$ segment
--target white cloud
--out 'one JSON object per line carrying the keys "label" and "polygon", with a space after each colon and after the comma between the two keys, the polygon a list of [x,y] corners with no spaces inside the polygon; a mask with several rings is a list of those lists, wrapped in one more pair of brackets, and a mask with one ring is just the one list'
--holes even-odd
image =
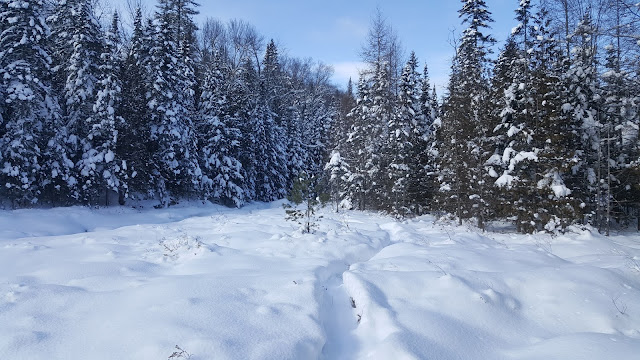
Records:
{"label": "white cloud", "polygon": [[344,35],[344,33],[350,34],[358,38],[363,37],[367,34],[368,28],[366,24],[363,24],[351,18],[347,17],[341,17],[336,20],[336,26],[338,30]]}
{"label": "white cloud", "polygon": [[337,86],[341,88],[345,89],[348,82],[349,78],[351,78],[355,85],[358,81],[359,71],[365,69],[366,65],[364,62],[354,61],[349,61],[345,62],[339,62],[331,64],[334,70],[333,79]]}

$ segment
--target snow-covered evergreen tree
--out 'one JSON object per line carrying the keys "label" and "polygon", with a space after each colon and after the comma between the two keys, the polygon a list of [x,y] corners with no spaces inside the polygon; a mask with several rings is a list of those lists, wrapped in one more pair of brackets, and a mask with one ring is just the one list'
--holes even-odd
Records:
{"label": "snow-covered evergreen tree", "polygon": [[100,73],[101,60],[104,44],[100,26],[93,12],[92,3],[86,0],[62,0],[58,7],[69,7],[70,18],[58,24],[64,28],[57,30],[57,34],[68,30],[69,34],[66,42],[59,45],[71,50],[59,51],[62,53],[69,52],[69,58],[59,59],[60,63],[58,65],[65,76],[64,92],[62,97],[63,107],[68,130],[70,134],[69,142],[74,152],[75,161],[79,161],[83,152],[83,142],[87,137],[94,124],[91,121],[93,113],[93,106],[96,101],[98,77]]}
{"label": "snow-covered evergreen tree", "polygon": [[229,96],[230,112],[238,125],[242,136],[240,140],[239,159],[244,170],[245,179],[244,184],[244,192],[247,199],[256,200],[256,188],[257,170],[254,152],[257,151],[256,140],[256,135],[252,113],[256,103],[256,96],[259,86],[257,72],[250,58],[246,57],[242,60],[242,64],[232,76],[230,80],[229,91]]}
{"label": "snow-covered evergreen tree", "polygon": [[221,56],[216,52],[213,57],[213,63],[207,73],[203,85],[203,89],[200,102],[200,122],[199,126],[201,167],[203,172],[203,186],[204,196],[227,206],[240,207],[245,201],[243,168],[239,158],[239,150],[241,134],[234,121],[238,118],[232,113],[227,94],[227,80],[224,75],[228,73],[223,67]]}
{"label": "snow-covered evergreen tree", "polygon": [[336,212],[338,212],[346,195],[348,190],[347,186],[350,175],[349,165],[341,155],[339,151],[333,151],[330,156],[329,162],[325,165],[324,169],[327,173],[329,179],[328,181],[330,189],[330,193],[335,205]]}
{"label": "snow-covered evergreen tree", "polygon": [[2,30],[0,34],[0,92],[3,96],[2,112],[0,116],[2,128],[0,135],[0,196],[13,201],[15,205],[23,206],[37,202],[43,192],[47,178],[44,154],[48,141],[45,127],[53,123],[59,110],[51,93],[51,86],[47,81],[51,62],[45,42],[50,30],[44,20],[43,1],[33,1],[1,0],[0,5],[0,22]]}
{"label": "snow-covered evergreen tree", "polygon": [[258,167],[256,181],[256,195],[258,200],[269,201],[282,198],[287,194],[289,181],[287,142],[284,123],[285,113],[282,99],[284,95],[283,74],[280,67],[277,48],[272,40],[267,46],[261,69],[259,86],[255,106],[252,110],[252,119],[254,123],[255,138],[257,148],[255,154],[256,167]]}
{"label": "snow-covered evergreen tree", "polygon": [[417,71],[418,61],[413,51],[400,77],[399,92],[396,109],[389,120],[388,128],[389,138],[386,152],[390,158],[388,170],[388,176],[390,181],[391,209],[397,216],[407,216],[411,210],[412,194],[408,194],[408,190],[413,184],[409,184],[412,173],[419,171],[419,160],[417,148],[422,144],[413,142],[421,138],[413,136],[415,132],[420,132],[420,130],[414,131],[419,121],[421,108],[419,88],[419,75]]}
{"label": "snow-covered evergreen tree", "polygon": [[[86,179],[80,179],[81,174],[77,165],[84,155],[87,136],[93,127],[93,106],[96,102],[98,78],[101,61],[100,56],[104,47],[104,41],[100,26],[93,12],[93,2],[85,0],[57,0],[49,20],[52,29],[53,87],[59,99],[65,128],[56,128],[52,135],[54,139],[50,147],[51,158],[63,153],[67,154],[56,160],[52,160],[53,172],[67,179],[65,184],[69,185],[65,193],[72,198],[86,200],[91,196],[84,193],[94,185]],[[64,184],[56,184],[57,189]]]}
{"label": "snow-covered evergreen tree", "polygon": [[117,52],[119,29],[118,16],[115,12],[111,27],[106,34],[105,44],[100,59],[99,72],[96,87],[96,101],[93,107],[93,114],[88,120],[90,126],[87,136],[81,139],[82,149],[82,155],[77,165],[82,186],[82,192],[86,202],[98,203],[98,196],[104,196],[104,203],[108,205],[110,192],[118,193],[121,203],[128,195],[128,172],[127,164],[119,150],[118,144],[119,138],[119,129],[122,129],[124,120],[120,114],[121,99],[120,62]]}
{"label": "snow-covered evergreen tree", "polygon": [[358,83],[357,90],[356,105],[347,116],[348,121],[351,125],[345,147],[347,153],[343,156],[350,168],[351,172],[346,184],[347,190],[347,198],[351,201],[353,206],[363,210],[367,207],[367,194],[369,186],[366,170],[367,159],[369,155],[366,147],[370,139],[371,132],[369,132],[370,123],[368,111],[372,105],[372,101],[370,91],[370,86],[367,81],[364,74],[361,74]]}
{"label": "snow-covered evergreen tree", "polygon": [[519,23],[508,40],[498,65],[500,78],[496,84],[502,90],[502,94],[497,94],[501,100],[498,106],[500,124],[492,131],[500,141],[494,155],[489,162],[491,175],[495,174],[494,166],[500,164],[501,173],[496,180],[495,184],[503,189],[504,199],[510,204],[508,214],[517,217],[516,224],[518,230],[529,232],[536,229],[536,221],[539,217],[537,211],[537,195],[536,186],[539,174],[537,167],[540,142],[534,138],[539,134],[538,123],[535,119],[534,102],[534,86],[531,75],[531,55],[533,51],[529,32],[532,18],[530,0],[522,0],[516,12],[516,19]]}
{"label": "snow-covered evergreen tree", "polygon": [[492,151],[488,151],[489,145],[486,134],[491,123],[488,103],[489,91],[486,68],[488,61],[487,54],[490,50],[489,46],[495,41],[490,35],[486,35],[482,32],[492,20],[484,0],[464,0],[462,9],[458,13],[468,27],[464,31],[453,65],[449,85],[449,93],[440,131],[439,168],[440,193],[438,203],[441,209],[454,213],[460,221],[465,218],[476,217],[479,226],[483,227],[488,207],[489,194],[488,177],[485,168],[485,162]]}
{"label": "snow-covered evergreen tree", "polygon": [[596,61],[593,50],[593,28],[588,14],[579,25],[573,36],[581,38],[572,50],[572,56],[569,67],[563,72],[564,95],[564,103],[562,107],[566,130],[578,135],[573,141],[564,144],[568,149],[572,149],[575,155],[571,162],[572,171],[567,174],[565,183],[573,192],[573,196],[581,201],[580,209],[593,220],[598,217],[601,211],[602,189],[600,181],[602,177],[601,170],[602,157],[600,141],[601,137],[601,125],[598,115],[598,103],[599,97],[597,80]]}
{"label": "snow-covered evergreen tree", "polygon": [[159,2],[156,18],[157,22],[153,45],[150,50],[150,86],[147,92],[147,105],[149,109],[151,126],[150,130],[155,168],[152,174],[159,199],[164,206],[168,205],[172,197],[178,198],[192,195],[197,190],[200,183],[201,171],[197,160],[196,139],[193,129],[193,106],[188,101],[195,93],[193,89],[179,86],[183,85],[188,86],[184,81],[184,73],[185,67],[184,58],[179,57],[180,43],[177,42],[179,24],[176,20],[177,15],[173,2],[166,0]]}
{"label": "snow-covered evergreen tree", "polygon": [[390,161],[389,154],[384,151],[388,136],[388,127],[395,104],[395,100],[392,96],[389,72],[389,64],[385,61],[381,61],[374,64],[374,71],[370,90],[371,106],[365,109],[367,123],[365,126],[368,138],[364,147],[365,159],[364,166],[367,200],[372,208],[388,208],[389,204],[387,200],[390,198],[391,194],[387,192],[389,179],[386,175]]}
{"label": "snow-covered evergreen tree", "polygon": [[152,27],[144,28],[142,10],[138,7],[135,13],[133,30],[120,76],[122,87],[121,103],[119,109],[119,115],[124,119],[118,132],[117,153],[121,154],[122,158],[131,174],[128,180],[130,195],[141,196],[151,196],[155,193],[153,175],[156,164],[148,160],[153,158],[152,152],[154,148],[150,135],[151,126],[149,109],[147,105],[146,95],[151,73],[151,61],[149,52],[152,44]]}
{"label": "snow-covered evergreen tree", "polygon": [[628,222],[630,214],[627,208],[618,204],[631,204],[637,195],[632,185],[639,180],[635,171],[634,159],[638,159],[638,112],[634,97],[630,92],[630,87],[625,84],[633,83],[628,73],[622,69],[620,62],[620,53],[614,44],[610,44],[605,47],[607,55],[604,74],[602,74],[603,85],[602,94],[602,110],[603,128],[601,132],[602,140],[601,144],[603,156],[606,160],[601,170],[604,181],[602,212],[599,227],[608,234],[612,223],[614,214],[623,222]]}
{"label": "snow-covered evergreen tree", "polygon": [[538,165],[540,176],[537,185],[538,194],[535,227],[538,231],[542,228],[548,231],[561,230],[576,220],[579,215],[579,205],[574,197],[573,177],[579,133],[574,121],[566,116],[566,87],[563,78],[567,71],[568,60],[563,53],[562,45],[550,31],[550,25],[546,11],[540,8],[534,19],[532,63],[532,77],[535,94],[534,98],[535,120],[539,124],[538,131]]}

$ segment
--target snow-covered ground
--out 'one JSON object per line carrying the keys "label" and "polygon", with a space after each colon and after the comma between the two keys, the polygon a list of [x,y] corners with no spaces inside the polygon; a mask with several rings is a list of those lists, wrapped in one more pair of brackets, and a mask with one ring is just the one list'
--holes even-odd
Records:
{"label": "snow-covered ground", "polygon": [[471,228],[437,224],[429,216],[401,223],[377,214],[354,212],[334,214],[327,209],[317,234],[301,234],[294,223],[285,221],[281,203],[251,205],[238,211],[211,205],[180,206],[162,210],[121,208],[92,210],[77,207],[47,210],[0,211],[0,359],[168,359],[179,347],[196,359],[640,359],[640,235],[617,235],[607,238],[584,231],[558,237],[487,233],[479,234]]}

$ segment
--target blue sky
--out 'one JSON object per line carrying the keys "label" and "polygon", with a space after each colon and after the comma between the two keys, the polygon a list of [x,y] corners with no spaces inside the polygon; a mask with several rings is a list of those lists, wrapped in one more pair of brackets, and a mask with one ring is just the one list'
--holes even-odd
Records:
{"label": "blue sky", "polygon": [[[450,59],[454,51],[448,41],[452,29],[459,33],[462,29],[457,11],[461,6],[460,0],[405,0],[383,1],[351,0],[326,0],[320,1],[300,0],[200,0],[198,22],[210,17],[225,20],[237,18],[251,22],[267,39],[272,38],[281,46],[280,51],[295,57],[311,57],[333,66],[335,71],[334,81],[343,88],[350,76],[356,80],[358,68],[362,68],[358,53],[366,37],[368,26],[377,5],[396,31],[407,53],[415,51],[421,63],[427,62],[432,80],[438,87],[441,95],[448,77]],[[492,24],[492,33],[501,44],[515,25],[514,11],[520,0],[485,0],[496,21]],[[147,5],[151,10],[156,1],[146,0]]]}

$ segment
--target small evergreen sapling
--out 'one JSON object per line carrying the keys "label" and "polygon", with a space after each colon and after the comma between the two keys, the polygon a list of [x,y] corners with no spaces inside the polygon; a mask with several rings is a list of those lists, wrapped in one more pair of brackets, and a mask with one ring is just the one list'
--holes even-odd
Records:
{"label": "small evergreen sapling", "polygon": [[317,210],[325,204],[329,199],[328,194],[324,193],[317,177],[303,172],[298,177],[295,181],[291,190],[287,198],[291,204],[284,204],[283,206],[287,215],[286,219],[299,223],[302,227],[303,233],[312,233],[318,226],[318,222],[323,216],[316,216]]}

